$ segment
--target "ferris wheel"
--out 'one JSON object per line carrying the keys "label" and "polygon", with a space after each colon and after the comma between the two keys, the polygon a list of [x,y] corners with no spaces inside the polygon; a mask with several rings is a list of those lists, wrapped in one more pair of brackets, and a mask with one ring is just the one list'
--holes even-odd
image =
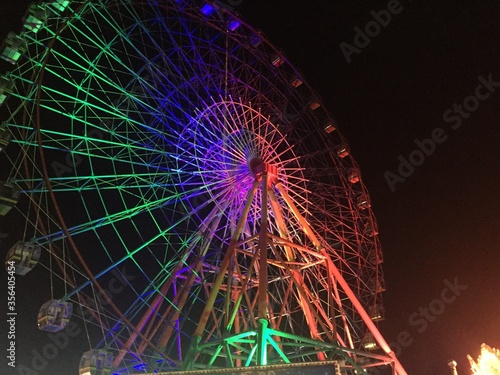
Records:
{"label": "ferris wheel", "polygon": [[302,76],[265,37],[219,3],[193,0],[147,1],[58,1],[30,5],[21,32],[8,34],[1,57],[13,65],[0,79],[0,100],[6,110],[0,129],[1,156],[10,162],[11,170],[0,183],[0,215],[23,214],[25,233],[6,255],[21,275],[45,267],[51,272],[46,304],[40,307],[38,329],[53,332],[63,329],[71,319],[85,325],[89,335],[89,351],[82,356],[81,373],[132,373],[336,361],[342,374],[358,373],[389,364],[397,375],[406,374],[376,327],[383,318],[382,293],[384,289],[381,249],[367,191],[346,142],[328,111]]}

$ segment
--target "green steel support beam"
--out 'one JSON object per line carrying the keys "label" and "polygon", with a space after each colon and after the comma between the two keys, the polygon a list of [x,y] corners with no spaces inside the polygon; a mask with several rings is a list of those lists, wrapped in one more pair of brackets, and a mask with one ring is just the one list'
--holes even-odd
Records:
{"label": "green steel support beam", "polygon": [[259,319],[258,324],[258,336],[257,334],[258,341],[257,346],[258,354],[257,365],[262,366],[267,365],[267,330],[268,324],[267,320],[263,319]]}
{"label": "green steel support beam", "polygon": [[[356,361],[353,356],[368,357],[381,363],[391,363],[391,358],[385,355],[366,353],[342,347],[335,343],[324,342],[275,330],[269,327],[268,321],[260,318],[257,331],[252,330],[202,344],[199,336],[194,342],[190,349],[195,351],[188,354],[195,356],[200,353],[211,355],[208,368],[214,366],[216,358],[224,357],[229,367],[234,367],[234,359],[240,359],[244,361],[244,367],[255,365],[264,366],[271,364],[292,364],[294,358],[303,358],[304,356],[315,355],[319,352],[328,352],[332,359],[341,358],[358,374],[368,374]],[[287,355],[282,347],[294,348],[292,347],[310,348],[311,350],[294,355]],[[269,358],[270,348],[274,349],[276,356]],[[194,369],[194,362],[191,362],[189,367],[185,366],[186,370]],[[276,341],[273,337],[280,337],[290,341]]]}

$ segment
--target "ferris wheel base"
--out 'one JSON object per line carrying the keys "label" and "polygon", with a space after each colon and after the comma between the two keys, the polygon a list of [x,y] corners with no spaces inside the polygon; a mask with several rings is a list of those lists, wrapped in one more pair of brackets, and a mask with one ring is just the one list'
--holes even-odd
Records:
{"label": "ferris wheel base", "polygon": [[[342,374],[341,370],[344,364],[342,361],[325,361],[321,362],[300,363],[292,364],[271,365],[261,366],[253,366],[238,368],[222,368],[199,370],[192,370],[175,372],[180,375],[200,375],[204,374],[211,375],[237,375],[241,374],[250,375],[306,375],[310,374],[333,375],[340,375]],[[154,373],[156,374],[161,375],[172,374],[168,372]]]}
{"label": "ferris wheel base", "polygon": [[[387,355],[365,352],[343,347],[335,343],[329,343],[275,330],[269,327],[266,319],[259,319],[257,329],[226,336],[220,339],[202,343],[200,337],[194,337],[183,366],[183,371],[175,372],[181,375],[214,374],[239,374],[243,372],[247,375],[274,375],[285,374],[289,375],[310,374],[340,375],[355,374],[370,374],[366,369],[391,366],[395,375],[403,375],[397,371],[394,361]],[[170,374],[167,372],[159,372],[158,374]],[[203,357],[202,361],[196,359]]]}

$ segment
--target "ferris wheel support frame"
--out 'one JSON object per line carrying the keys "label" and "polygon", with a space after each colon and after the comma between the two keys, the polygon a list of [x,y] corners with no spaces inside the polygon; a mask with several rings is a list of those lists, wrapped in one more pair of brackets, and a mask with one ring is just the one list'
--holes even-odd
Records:
{"label": "ferris wheel support frame", "polygon": [[343,276],[326,252],[326,251],[312,231],[305,219],[295,205],[282,185],[278,182],[275,186],[282,196],[286,203],[297,219],[301,222],[303,230],[321,253],[325,256],[331,271],[332,271],[337,281],[347,295],[365,323],[377,342],[384,351],[392,359],[396,371],[396,375],[408,375],[389,346],[372,320],[363,307]]}
{"label": "ferris wheel support frame", "polygon": [[[279,192],[285,203],[300,224],[302,230],[312,243],[317,251],[323,256],[333,274],[335,280],[346,294],[352,303],[377,342],[388,356],[379,356],[383,364],[392,363],[395,375],[408,375],[372,320],[322,245],[278,178],[276,169],[262,162],[252,166],[252,160],[249,164],[255,176],[253,187],[249,192],[245,206],[218,272],[217,277],[204,308],[194,334],[182,370],[189,370],[194,368],[197,355],[202,352],[213,350],[210,365],[213,363],[222,350],[226,350],[226,357],[233,367],[232,359],[238,356],[230,353],[229,345],[233,345],[240,350],[249,342],[253,345],[249,351],[247,358],[239,357],[240,360],[246,359],[245,365],[249,366],[255,354],[257,354],[256,363],[261,366],[268,365],[267,354],[271,346],[286,364],[291,361],[280,347],[279,339],[275,341],[271,336],[284,337],[294,340],[298,346],[314,343],[315,347],[314,351],[321,362],[327,359],[325,352],[336,352],[340,349],[344,358],[357,370],[362,370],[349,355],[354,353],[366,357],[365,353],[327,343],[318,339],[308,339],[300,336],[287,334],[269,327],[267,302],[268,288],[267,263],[267,249],[270,242],[267,223],[268,197],[273,211],[279,212],[278,202],[272,191],[272,186]],[[233,259],[238,239],[242,230],[259,184],[262,184],[261,217],[261,224],[258,237],[258,251],[259,261],[258,310],[257,325],[256,329],[232,335],[228,335],[221,339],[202,344],[202,336],[214,304],[231,261]],[[314,318],[306,304],[302,304],[313,338],[318,329],[313,322]],[[300,281],[296,284],[300,295],[304,294]],[[278,214],[276,216],[280,230],[282,217]],[[295,282],[291,268],[287,268]]]}

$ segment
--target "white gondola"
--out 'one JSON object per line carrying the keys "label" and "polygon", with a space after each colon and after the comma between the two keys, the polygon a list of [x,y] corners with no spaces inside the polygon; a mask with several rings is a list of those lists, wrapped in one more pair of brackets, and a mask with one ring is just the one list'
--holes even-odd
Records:
{"label": "white gondola", "polygon": [[371,221],[368,221],[365,225],[365,227],[364,234],[369,237],[373,237],[379,234],[379,232],[376,223]]}
{"label": "white gondola", "polygon": [[348,175],[348,177],[349,181],[353,184],[358,183],[360,180],[360,175],[359,171],[355,170],[351,170]]}
{"label": "white gondola", "polygon": [[368,258],[371,264],[376,265],[382,264],[383,262],[383,258],[381,253],[382,252],[377,249],[372,249],[369,254],[369,256]]}
{"label": "white gondola", "polygon": [[10,142],[11,138],[11,134],[8,129],[4,126],[0,126],[0,152],[2,152],[7,146]]}
{"label": "white gondola", "polygon": [[234,19],[228,22],[228,30],[232,31],[234,32],[241,24],[242,23],[238,20]]}
{"label": "white gondola", "polygon": [[363,340],[363,347],[368,350],[377,350],[379,347],[377,342],[373,336],[371,332],[367,332],[364,337]]}
{"label": "white gondola", "polygon": [[112,362],[113,358],[111,353],[104,350],[92,350],[84,353],[80,361],[79,371],[79,375],[107,375],[111,373]]}
{"label": "white gondola", "polygon": [[293,77],[290,81],[291,86],[295,88],[296,88],[302,85],[303,84],[303,80],[301,78],[297,77]]}
{"label": "white gondola", "polygon": [[26,14],[23,19],[24,24],[23,25],[25,29],[31,32],[36,33],[42,28],[45,23],[47,19],[47,11],[46,6],[43,2],[42,4],[31,3]]}
{"label": "white gondola", "polygon": [[1,58],[11,63],[12,64],[16,64],[19,59],[27,50],[25,41],[20,36],[13,32],[9,32],[5,40],[4,44],[4,48],[0,57]]}
{"label": "white gondola", "polygon": [[57,13],[61,13],[64,12],[69,5],[70,1],[68,0],[58,0],[56,1],[48,2],[47,5]]}
{"label": "white gondola", "polygon": [[38,324],[38,328],[43,331],[50,332],[56,332],[60,331],[66,327],[70,320],[72,313],[73,308],[72,303],[60,300],[52,299],[43,304],[39,312],[37,320]]}
{"label": "white gondola", "polygon": [[5,216],[12,208],[12,207],[18,203],[20,196],[20,189],[15,185],[0,181],[0,216]]}
{"label": "white gondola", "polygon": [[348,156],[349,154],[349,150],[347,146],[346,145],[342,145],[337,148],[337,154],[340,158],[344,158]]}
{"label": "white gondola", "polygon": [[216,9],[213,5],[209,4],[204,4],[201,8],[200,10],[203,15],[207,17],[211,16],[216,10]]}
{"label": "white gondola", "polygon": [[372,293],[380,293],[385,291],[385,282],[383,278],[379,276],[380,277],[374,277],[369,280],[369,284],[368,285]]}
{"label": "white gondola", "polygon": [[321,106],[321,103],[318,97],[314,96],[313,96],[309,99],[308,104],[309,109],[314,110],[315,110]]}
{"label": "white gondola", "polygon": [[38,262],[40,258],[41,252],[41,248],[39,245],[27,242],[19,241],[8,251],[5,262],[6,263],[14,262],[15,269],[15,273],[19,275],[25,275],[35,267]]}
{"label": "white gondola", "polygon": [[382,305],[380,304],[375,304],[377,305],[372,305],[368,307],[367,312],[370,317],[373,321],[380,321],[384,320],[384,309]]}
{"label": "white gondola", "polygon": [[327,133],[331,133],[336,130],[336,126],[335,125],[332,121],[328,120],[323,126],[324,131]]}
{"label": "white gondola", "polygon": [[11,78],[7,75],[3,76],[0,76],[0,106],[7,100],[8,96],[12,91],[13,85]]}
{"label": "white gondola", "polygon": [[257,48],[263,41],[263,37],[260,32],[257,34],[252,35],[249,39],[249,43],[252,47]]}
{"label": "white gondola", "polygon": [[358,196],[357,201],[358,207],[359,207],[364,210],[371,207],[371,204],[369,198],[366,194],[362,194]]}
{"label": "white gondola", "polygon": [[272,65],[275,67],[279,67],[284,64],[285,60],[280,56],[278,55],[272,58]]}

